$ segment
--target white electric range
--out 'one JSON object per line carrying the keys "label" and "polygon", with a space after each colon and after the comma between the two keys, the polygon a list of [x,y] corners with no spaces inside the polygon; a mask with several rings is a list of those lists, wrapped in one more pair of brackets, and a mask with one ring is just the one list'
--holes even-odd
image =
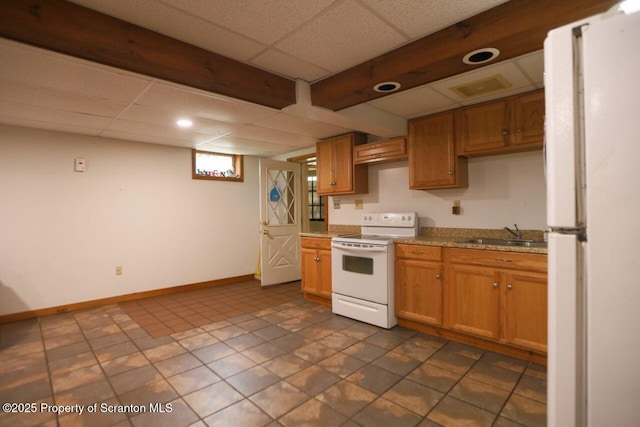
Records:
{"label": "white electric range", "polygon": [[343,235],[332,238],[332,309],[334,313],[388,329],[398,324],[394,309],[394,239],[402,237],[414,237],[418,235],[418,219],[415,212],[408,213],[364,213],[361,220],[361,234]]}

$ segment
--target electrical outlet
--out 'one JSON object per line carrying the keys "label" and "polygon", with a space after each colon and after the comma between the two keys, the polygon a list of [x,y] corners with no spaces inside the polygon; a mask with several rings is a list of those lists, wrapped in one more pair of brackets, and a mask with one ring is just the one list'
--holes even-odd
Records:
{"label": "electrical outlet", "polygon": [[457,215],[459,215],[461,211],[460,201],[458,200],[454,200],[452,210],[452,214]]}
{"label": "electrical outlet", "polygon": [[333,205],[334,209],[340,209],[340,200],[338,199],[334,199],[333,201]]}
{"label": "electrical outlet", "polygon": [[117,275],[121,275],[123,274],[123,270],[122,266],[116,266],[115,269],[115,274]]}
{"label": "electrical outlet", "polygon": [[363,208],[363,199],[356,199],[355,202],[355,209],[358,210],[362,210]]}
{"label": "electrical outlet", "polygon": [[452,214],[457,215],[461,214],[460,213],[461,208],[459,207],[454,206],[453,208],[452,206]]}

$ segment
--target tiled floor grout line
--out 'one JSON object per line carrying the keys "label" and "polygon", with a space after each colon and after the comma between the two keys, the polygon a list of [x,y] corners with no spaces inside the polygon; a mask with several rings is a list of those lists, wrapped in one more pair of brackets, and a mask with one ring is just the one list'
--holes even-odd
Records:
{"label": "tiled floor grout line", "polygon": [[[113,393],[115,398],[119,404],[122,404],[121,400],[103,366],[95,350],[86,334],[85,330],[78,322],[78,326],[85,339],[91,350],[91,352],[105,378],[108,383],[110,388]],[[115,322],[114,322],[118,327],[121,332],[123,332],[119,325]],[[77,323],[77,319],[74,314],[74,318]],[[60,423],[59,416],[58,414],[58,422]],[[113,321],[113,320],[109,314],[109,318]],[[126,419],[129,419],[128,415]]]}
{"label": "tiled floor grout line", "polygon": [[[37,323],[40,334],[40,338],[42,341],[43,350],[45,363],[49,380],[49,386],[51,393],[52,400],[54,404],[57,404],[53,387],[53,382],[52,378],[53,378],[46,349],[46,343],[44,333],[42,326],[41,319],[37,317]],[[56,425],[59,427],[60,425],[59,419],[60,415],[56,415]]]}

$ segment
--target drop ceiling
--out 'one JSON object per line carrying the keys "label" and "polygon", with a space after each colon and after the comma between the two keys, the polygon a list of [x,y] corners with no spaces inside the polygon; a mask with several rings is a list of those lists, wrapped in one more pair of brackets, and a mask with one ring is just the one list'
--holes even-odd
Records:
{"label": "drop ceiling", "polygon": [[[77,4],[295,81],[297,104],[283,109],[272,108],[46,50],[0,37],[0,123],[35,128],[238,154],[269,156],[312,146],[316,140],[355,130],[369,133],[372,140],[404,134],[407,119],[543,87],[542,51],[537,51],[505,61],[496,61],[465,73],[376,99],[335,112],[312,106],[308,100],[310,84],[329,77],[501,4],[505,0],[393,0],[270,0],[266,1],[248,0],[73,0]],[[463,99],[449,88],[499,74],[511,84],[510,88],[479,97]],[[195,125],[188,130],[176,128],[175,121],[180,118],[191,118]]]}

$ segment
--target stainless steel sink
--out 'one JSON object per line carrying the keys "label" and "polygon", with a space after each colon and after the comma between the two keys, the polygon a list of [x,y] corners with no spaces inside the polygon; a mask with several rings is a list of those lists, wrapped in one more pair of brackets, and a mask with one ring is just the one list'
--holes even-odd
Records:
{"label": "stainless steel sink", "polygon": [[512,239],[479,238],[471,238],[458,241],[456,243],[466,243],[477,244],[490,245],[507,246],[530,247],[547,247],[547,243],[543,242],[530,240]]}

